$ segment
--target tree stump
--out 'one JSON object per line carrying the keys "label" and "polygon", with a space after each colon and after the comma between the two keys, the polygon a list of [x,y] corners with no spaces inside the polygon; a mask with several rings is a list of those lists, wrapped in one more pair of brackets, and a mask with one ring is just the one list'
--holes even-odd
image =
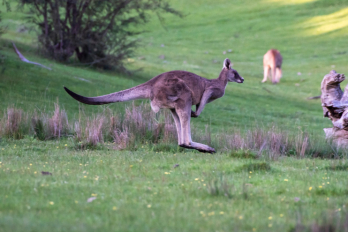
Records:
{"label": "tree stump", "polygon": [[329,74],[325,75],[321,84],[321,99],[324,117],[328,117],[332,122],[334,128],[325,128],[324,131],[326,135],[326,139],[332,139],[335,144],[340,147],[348,147],[348,84],[343,92],[340,87],[340,83],[345,80],[345,75],[337,73],[334,69]]}

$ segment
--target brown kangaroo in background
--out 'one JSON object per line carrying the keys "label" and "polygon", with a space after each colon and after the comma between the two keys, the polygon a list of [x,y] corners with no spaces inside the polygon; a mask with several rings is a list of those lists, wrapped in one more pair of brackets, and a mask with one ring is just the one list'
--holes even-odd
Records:
{"label": "brown kangaroo in background", "polygon": [[[201,152],[207,152],[212,153],[216,150],[204,144],[193,142],[191,138],[190,117],[198,117],[204,108],[206,104],[224,95],[227,82],[232,82],[243,83],[244,79],[239,75],[237,71],[231,68],[231,63],[229,59],[225,59],[221,73],[217,79],[207,79],[186,71],[172,71],[163,73],[142,84],[129,89],[97,97],[85,97],[77,94],[64,87],[65,90],[75,99],[83,103],[93,105],[97,105],[141,99],[150,99],[152,111],[157,112],[162,108],[170,109],[176,125],[179,146],[191,149],[195,149]],[[194,113],[191,109],[192,104],[196,106],[196,110]]]}
{"label": "brown kangaroo in background", "polygon": [[269,70],[271,70],[272,83],[275,84],[279,82],[281,77],[282,77],[282,72],[281,68],[282,62],[282,57],[279,51],[275,49],[271,49],[264,55],[263,59],[264,75],[262,82],[262,83],[266,82],[269,75]]}

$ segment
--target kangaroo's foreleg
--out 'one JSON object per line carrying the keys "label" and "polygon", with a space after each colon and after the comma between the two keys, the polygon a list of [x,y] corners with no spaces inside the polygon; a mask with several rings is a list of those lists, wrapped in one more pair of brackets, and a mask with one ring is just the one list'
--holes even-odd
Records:
{"label": "kangaroo's foreleg", "polygon": [[199,104],[198,108],[196,108],[196,112],[192,113],[194,114],[191,113],[191,117],[198,117],[201,113],[203,110],[205,106],[208,102],[213,93],[212,90],[208,90],[210,89],[206,90],[203,94],[202,98]]}

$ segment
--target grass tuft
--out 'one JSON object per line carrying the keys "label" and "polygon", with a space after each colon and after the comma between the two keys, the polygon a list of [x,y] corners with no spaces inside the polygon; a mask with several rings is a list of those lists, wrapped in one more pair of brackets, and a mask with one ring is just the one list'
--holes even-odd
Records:
{"label": "grass tuft", "polygon": [[208,194],[212,196],[223,196],[228,198],[232,198],[234,193],[234,185],[230,182],[233,182],[225,176],[223,175],[219,175],[221,176],[213,178],[207,182],[206,187]]}

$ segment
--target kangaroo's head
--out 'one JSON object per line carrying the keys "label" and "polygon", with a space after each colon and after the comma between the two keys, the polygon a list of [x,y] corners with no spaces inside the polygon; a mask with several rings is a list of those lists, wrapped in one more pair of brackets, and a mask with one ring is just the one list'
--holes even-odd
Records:
{"label": "kangaroo's head", "polygon": [[227,80],[230,82],[244,83],[244,78],[240,76],[236,70],[232,69],[231,64],[231,62],[227,57],[224,61],[223,67],[223,71],[225,71],[227,76]]}

